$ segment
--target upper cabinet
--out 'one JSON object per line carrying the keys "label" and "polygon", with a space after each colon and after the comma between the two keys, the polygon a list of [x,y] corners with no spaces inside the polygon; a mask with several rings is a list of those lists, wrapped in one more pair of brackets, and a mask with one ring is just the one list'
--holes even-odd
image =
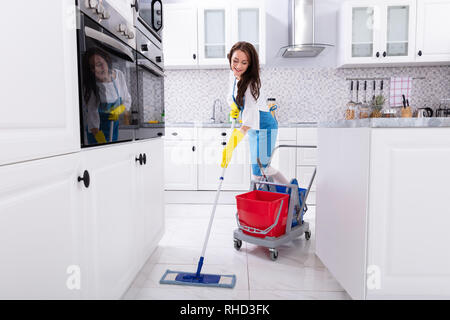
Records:
{"label": "upper cabinet", "polygon": [[431,61],[429,62],[438,61],[450,61],[450,0],[418,0],[417,5],[417,16],[416,51],[416,61],[422,62]]}
{"label": "upper cabinet", "polygon": [[265,14],[264,3],[260,1],[207,1],[197,5],[193,3],[189,4],[176,3],[165,5],[163,13],[165,24],[163,31],[163,40],[165,63],[165,68],[227,67],[229,65],[227,55],[233,44],[238,41],[247,41],[253,44],[258,51],[261,65],[265,63]]}
{"label": "upper cabinet", "polygon": [[[366,66],[418,64],[450,64],[450,33],[446,32],[450,26],[444,17],[450,15],[450,0],[398,0],[382,1],[367,0],[363,1],[348,1],[343,3],[340,12],[340,37],[339,66],[355,66],[362,65]],[[429,41],[428,37],[429,34],[433,34]],[[428,56],[424,53],[428,51]]]}

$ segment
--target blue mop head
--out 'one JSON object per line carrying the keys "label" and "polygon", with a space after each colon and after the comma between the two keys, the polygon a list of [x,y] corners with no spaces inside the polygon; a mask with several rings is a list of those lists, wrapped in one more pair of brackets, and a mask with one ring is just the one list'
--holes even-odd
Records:
{"label": "blue mop head", "polygon": [[218,287],[227,288],[234,288],[236,280],[236,275],[225,275],[205,274],[201,274],[197,277],[197,273],[192,273],[176,271],[167,270],[162,277],[160,281],[161,284],[193,285],[194,286]]}

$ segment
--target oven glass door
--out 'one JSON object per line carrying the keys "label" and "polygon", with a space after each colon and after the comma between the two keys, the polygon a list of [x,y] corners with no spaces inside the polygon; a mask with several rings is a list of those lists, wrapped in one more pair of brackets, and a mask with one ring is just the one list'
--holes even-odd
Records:
{"label": "oven glass door", "polygon": [[164,73],[148,59],[140,53],[137,53],[137,65],[138,87],[138,95],[140,122],[139,131],[137,135],[137,139],[142,139],[158,137],[164,135]]}
{"label": "oven glass door", "polygon": [[81,15],[81,26],[79,32],[79,53],[80,77],[80,108],[82,147],[133,140],[135,128],[138,124],[137,77],[136,62],[136,52],[107,31],[103,29],[85,15]]}

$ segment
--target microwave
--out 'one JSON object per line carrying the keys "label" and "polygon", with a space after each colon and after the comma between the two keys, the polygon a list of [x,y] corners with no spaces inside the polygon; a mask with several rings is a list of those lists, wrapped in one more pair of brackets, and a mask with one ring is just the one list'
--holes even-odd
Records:
{"label": "microwave", "polygon": [[134,20],[136,28],[145,34],[148,31],[152,33],[160,42],[162,38],[163,18],[163,6],[161,0],[135,0],[134,5],[131,6],[134,8]]}

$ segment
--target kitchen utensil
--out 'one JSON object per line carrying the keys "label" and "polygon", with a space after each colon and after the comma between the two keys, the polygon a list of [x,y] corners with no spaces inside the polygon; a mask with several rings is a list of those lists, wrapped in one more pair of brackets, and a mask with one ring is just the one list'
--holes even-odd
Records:
{"label": "kitchen utensil", "polygon": [[374,104],[375,99],[376,95],[376,80],[374,80],[373,83],[373,90],[372,103]]}
{"label": "kitchen utensil", "polygon": [[368,103],[367,102],[367,81],[364,81],[364,102],[360,107],[359,118],[361,119],[368,118],[370,114],[370,107]]}
{"label": "kitchen utensil", "polygon": [[431,108],[427,107],[423,108],[419,108],[417,112],[418,112],[417,116],[418,118],[427,117],[432,117],[433,115],[433,110]]}

